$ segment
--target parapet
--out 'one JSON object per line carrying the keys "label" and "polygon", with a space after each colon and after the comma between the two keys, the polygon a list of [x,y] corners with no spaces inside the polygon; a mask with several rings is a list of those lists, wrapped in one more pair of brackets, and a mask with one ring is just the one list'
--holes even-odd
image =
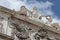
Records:
{"label": "parapet", "polygon": [[[0,6],[0,11],[3,11],[3,12],[8,12],[9,15],[13,15],[15,18],[31,23],[31,24],[34,24],[34,25],[41,26],[46,29],[54,32],[60,34],[60,30],[55,29],[55,27],[53,27],[53,25],[50,26],[49,25],[47,25],[41,22],[42,17],[46,17],[46,16],[43,16],[41,15],[41,19],[39,19],[39,17],[36,18],[34,17],[33,17],[33,12],[30,11],[32,16],[31,17],[30,16],[27,16],[27,14],[30,14],[30,13],[28,13],[28,9],[24,11],[27,11],[27,13],[25,14],[25,12],[23,12],[23,10],[22,11],[24,15],[19,14],[17,11],[14,11],[10,9]],[[52,22],[53,21],[47,18],[48,21],[47,22],[49,22],[49,21]],[[24,7],[23,9],[26,8]],[[37,13],[38,15],[40,15]],[[13,14],[13,13],[15,13]],[[37,21],[37,20],[39,20]],[[36,19],[36,20],[35,19]],[[55,25],[54,25],[55,26]],[[59,27],[60,27],[60,26]],[[58,27],[57,28],[58,28]]]}

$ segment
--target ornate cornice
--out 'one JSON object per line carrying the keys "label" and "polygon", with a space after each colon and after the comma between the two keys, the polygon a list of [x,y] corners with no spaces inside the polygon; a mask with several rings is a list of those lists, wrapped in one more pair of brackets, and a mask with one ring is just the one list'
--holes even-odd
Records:
{"label": "ornate cornice", "polygon": [[[40,22],[33,20],[32,20],[25,16],[21,15],[20,15],[15,11],[2,6],[0,6],[0,12],[6,12],[5,15],[7,15],[12,18],[15,18],[15,20],[19,20],[17,19],[22,20],[28,22],[34,25],[36,25],[40,27],[44,27],[43,28],[56,33],[59,34],[60,34],[60,30],[57,30],[53,27],[51,27]],[[13,19],[12,21],[15,23],[16,23]]]}

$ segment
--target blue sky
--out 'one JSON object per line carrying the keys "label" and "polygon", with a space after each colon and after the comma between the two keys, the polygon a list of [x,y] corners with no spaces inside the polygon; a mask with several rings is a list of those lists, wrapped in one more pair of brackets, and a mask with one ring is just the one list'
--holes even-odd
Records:
{"label": "blue sky", "polygon": [[60,17],[59,19],[60,15],[60,4],[59,6],[60,0],[0,0],[0,5],[4,6],[10,9],[15,9],[17,12],[23,4],[24,5],[30,10],[35,6],[37,7],[38,11],[39,14],[48,15],[49,15],[53,17],[53,21],[56,22],[60,23]]}
{"label": "blue sky", "polygon": [[[49,0],[47,1],[52,2],[54,4],[52,8],[52,9],[56,16],[58,16],[59,19],[60,17],[60,7],[59,3],[60,5],[60,0]],[[46,2],[47,0],[36,0],[40,2],[41,1]]]}
{"label": "blue sky", "polygon": [[55,13],[55,15],[57,15],[59,19],[60,17],[60,0],[56,0],[54,1],[50,1],[54,3],[54,4],[53,8],[52,8]]}

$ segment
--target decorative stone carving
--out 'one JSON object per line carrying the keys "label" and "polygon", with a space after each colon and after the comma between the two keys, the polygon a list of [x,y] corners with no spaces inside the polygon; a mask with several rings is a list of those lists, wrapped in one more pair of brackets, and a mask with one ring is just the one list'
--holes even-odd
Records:
{"label": "decorative stone carving", "polygon": [[17,33],[15,32],[16,35],[19,39],[24,40],[28,38],[29,38],[29,36],[26,30],[28,30],[24,28],[26,27],[21,27],[24,25],[19,26],[19,25],[13,23],[13,24],[16,28],[18,31]]}
{"label": "decorative stone carving", "polygon": [[59,40],[59,38],[54,38],[57,40]]}
{"label": "decorative stone carving", "polygon": [[33,14],[30,10],[27,10],[27,16],[32,18]]}
{"label": "decorative stone carving", "polygon": [[26,16],[27,14],[27,8],[25,6],[21,6],[21,10],[17,12],[21,15],[22,15]]}
{"label": "decorative stone carving", "polygon": [[17,34],[16,32],[16,36],[20,39],[23,40],[24,38],[24,40],[30,37],[25,33],[23,32],[18,32]]}
{"label": "decorative stone carving", "polygon": [[50,24],[52,21],[52,20],[51,16],[47,15],[49,16],[46,16],[46,18],[48,21],[47,20],[46,24]]}
{"label": "decorative stone carving", "polygon": [[37,32],[34,36],[36,40],[40,40],[40,36]]}
{"label": "decorative stone carving", "polygon": [[47,35],[47,31],[45,29],[41,28],[42,29],[38,30],[38,34],[39,34],[41,38],[45,38]]}
{"label": "decorative stone carving", "polygon": [[37,9],[35,6],[32,10],[32,13],[34,18],[38,18],[38,14]]}
{"label": "decorative stone carving", "polygon": [[57,38],[47,38],[47,40],[60,40]]}
{"label": "decorative stone carving", "polygon": [[42,17],[42,16],[40,16],[39,18],[41,21]]}
{"label": "decorative stone carving", "polygon": [[54,23],[50,25],[54,27],[57,29],[59,26],[59,24],[58,23]]}
{"label": "decorative stone carving", "polygon": [[30,36],[31,40],[43,40],[46,39],[44,40],[48,39],[46,38],[47,34],[46,30],[42,29],[38,30],[38,31],[31,34]]}

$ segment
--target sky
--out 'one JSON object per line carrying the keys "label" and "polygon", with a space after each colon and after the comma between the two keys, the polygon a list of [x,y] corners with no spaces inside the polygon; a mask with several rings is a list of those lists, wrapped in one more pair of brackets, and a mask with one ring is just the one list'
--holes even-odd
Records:
{"label": "sky", "polygon": [[10,9],[16,9],[14,10],[18,11],[22,5],[26,6],[26,8],[30,10],[34,7],[36,6],[38,10],[38,13],[41,14],[45,15],[49,15],[53,17],[53,22],[56,22],[60,24],[60,4],[59,6],[60,0],[0,0],[0,5],[1,5]]}

